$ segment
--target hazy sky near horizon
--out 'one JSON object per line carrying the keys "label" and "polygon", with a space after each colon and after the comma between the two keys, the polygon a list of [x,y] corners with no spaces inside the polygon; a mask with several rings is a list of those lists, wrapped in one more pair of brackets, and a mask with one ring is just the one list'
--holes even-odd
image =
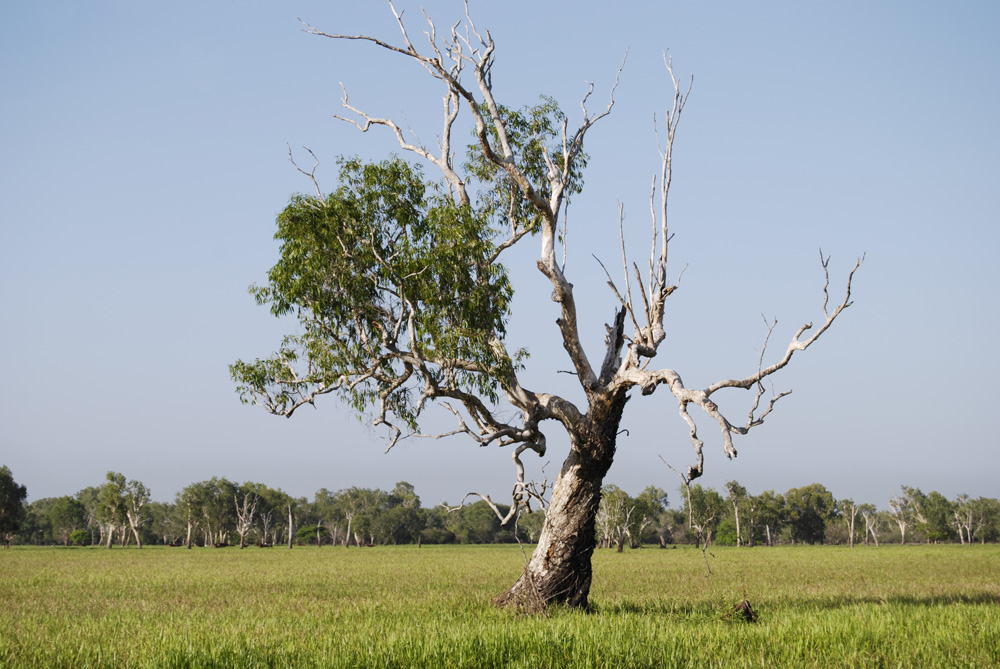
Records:
{"label": "hazy sky near horizon", "polygon": [[[854,260],[868,253],[854,284],[856,302],[819,342],[774,379],[775,391],[794,389],[762,426],[736,441],[739,458],[726,461],[717,428],[696,412],[706,452],[706,485],[737,479],[753,493],[821,482],[837,496],[880,505],[904,483],[955,495],[1000,497],[994,411],[1000,403],[998,351],[1000,150],[1000,6],[993,2],[779,2],[473,2],[472,15],[497,41],[494,86],[501,103],[520,108],[548,93],[579,123],[580,100],[593,80],[592,112],[604,106],[622,58],[628,52],[612,114],[587,134],[586,190],[570,207],[567,273],[576,286],[585,346],[595,360],[615,305],[595,255],[619,278],[618,201],[624,204],[630,255],[641,266],[648,253],[650,183],[659,165],[653,126],[672,95],[662,60],[666,48],[682,80],[694,73],[694,89],[678,130],[671,201],[671,279],[682,279],[667,308],[668,339],[654,363],[676,369],[690,388],[752,373],[766,331],[761,315],[779,320],[768,354],[778,357],[799,324],[821,320],[823,278],[818,249],[831,255],[831,294],[837,301]],[[286,142],[307,166],[306,145],[319,155],[321,186],[333,190],[339,154],[381,159],[400,150],[389,132],[360,132],[336,119],[342,81],[359,108],[406,123],[428,145],[441,127],[441,89],[418,65],[369,45],[304,35],[298,17],[328,32],[364,33],[399,42],[395,20],[382,2],[63,2],[4,3],[0,17],[0,457],[33,499],[74,493],[114,470],[147,483],[155,500],[168,501],[185,485],[215,476],[262,482],[301,497],[355,485],[389,489],[400,479],[413,483],[426,506],[476,490],[504,500],[514,476],[509,450],[479,448],[468,440],[407,440],[385,455],[383,438],[328,396],[287,421],[239,403],[226,365],[271,354],[294,324],[276,321],[246,293],[277,259],[273,220],[292,194],[312,187],[289,163]],[[651,483],[675,492],[678,481],[659,456],[680,469],[694,461],[688,435],[671,396],[663,390],[628,404],[615,463],[607,479],[634,494]],[[518,290],[510,344],[530,349],[528,384],[539,390],[573,391],[546,281],[533,266],[538,243],[531,240],[508,260]],[[555,478],[568,442],[555,423],[545,425],[550,453],[528,466]],[[461,2],[429,0],[423,6],[442,28],[462,18]],[[753,397],[734,390],[719,402],[734,420],[745,414]],[[417,2],[399,1],[415,37],[425,28]]]}

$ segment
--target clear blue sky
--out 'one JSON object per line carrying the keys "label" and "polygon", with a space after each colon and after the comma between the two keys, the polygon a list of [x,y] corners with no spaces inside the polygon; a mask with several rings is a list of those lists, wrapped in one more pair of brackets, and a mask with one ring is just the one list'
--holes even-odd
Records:
{"label": "clear blue sky", "polygon": [[[636,261],[647,248],[649,184],[658,164],[651,119],[669,100],[661,53],[668,47],[678,73],[695,75],[694,91],[679,128],[672,199],[672,278],[687,268],[667,313],[669,340],[656,362],[676,368],[690,387],[752,372],[764,333],[761,314],[778,319],[774,350],[778,354],[799,324],[820,318],[822,277],[817,248],[831,254],[835,296],[857,255],[869,253],[855,284],[856,302],[830,332],[774,381],[776,390],[793,389],[764,426],[737,442],[740,458],[726,462],[716,430],[702,419],[708,486],[736,478],[753,493],[821,482],[837,495],[880,505],[904,483],[953,495],[1000,496],[996,429],[1000,283],[997,268],[1000,131],[1000,6],[993,2],[633,2],[473,2],[473,16],[498,42],[495,90],[508,106],[528,105],[547,92],[576,120],[587,80],[596,82],[591,108],[603,105],[623,54],[629,50],[614,113],[588,134],[587,190],[570,211],[570,274],[582,306],[585,341],[594,359],[615,304],[592,253],[611,266],[617,262],[617,200],[624,202]],[[385,456],[381,439],[330,399],[285,421],[239,403],[226,369],[234,359],[269,355],[291,324],[276,322],[246,294],[277,259],[273,219],[291,194],[311,187],[287,162],[286,145],[308,145],[322,158],[319,178],[331,190],[339,153],[378,159],[397,149],[388,133],[361,133],[334,119],[343,80],[354,102],[371,113],[405,120],[429,144],[440,126],[440,90],[418,66],[360,43],[338,43],[302,33],[296,16],[330,32],[363,32],[397,40],[393,17],[381,2],[61,2],[3,3],[0,18],[0,457],[34,498],[74,493],[114,469],[148,484],[157,500],[169,501],[182,486],[214,476],[259,481],[308,498],[317,490],[411,482],[428,505],[478,489],[504,499],[514,478],[508,452],[462,441],[407,441]],[[675,491],[677,481],[658,456],[680,468],[692,462],[691,447],[670,395],[632,400],[609,479],[634,494],[650,483]],[[545,280],[533,267],[534,242],[511,262],[520,290],[512,342],[532,350],[530,381],[538,389],[568,387]],[[459,1],[428,0],[425,8],[444,26],[462,17]],[[565,440],[551,424],[548,474],[554,478],[565,452]],[[743,416],[751,398],[736,392],[719,402],[733,415]],[[417,3],[399,1],[413,32],[423,29]]]}

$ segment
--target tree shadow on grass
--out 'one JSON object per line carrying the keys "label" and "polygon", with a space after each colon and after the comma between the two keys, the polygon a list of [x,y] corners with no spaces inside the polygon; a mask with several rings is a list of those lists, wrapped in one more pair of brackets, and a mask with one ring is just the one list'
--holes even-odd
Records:
{"label": "tree shadow on grass", "polygon": [[[962,605],[1000,605],[1000,592],[980,591],[972,593],[959,593],[952,595],[915,596],[907,595],[896,595],[881,597],[868,595],[854,596],[840,596],[824,598],[785,598],[778,600],[766,598],[752,604],[755,608],[760,607],[763,617],[776,606],[826,610],[855,607],[861,605],[887,605],[917,607],[936,607]],[[625,601],[592,604],[591,612],[603,615],[654,615],[686,620],[693,620],[711,618],[717,619],[726,615],[742,601],[742,597],[734,596],[732,602],[720,601],[708,601],[686,602],[674,600],[665,600],[641,603]]]}

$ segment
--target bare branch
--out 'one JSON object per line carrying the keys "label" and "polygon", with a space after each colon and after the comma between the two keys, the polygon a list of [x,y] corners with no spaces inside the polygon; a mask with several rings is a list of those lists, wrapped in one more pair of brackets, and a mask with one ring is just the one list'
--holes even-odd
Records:
{"label": "bare branch", "polygon": [[297,171],[308,177],[312,182],[316,191],[317,197],[321,200],[323,199],[323,195],[315,177],[315,169],[319,166],[320,162],[313,151],[308,147],[304,146],[303,148],[312,156],[315,161],[314,165],[308,173],[299,166],[294,159],[290,145],[286,143],[290,161]]}
{"label": "bare branch", "polygon": [[[804,350],[814,343],[822,334],[826,332],[843,310],[852,305],[851,296],[853,277],[862,264],[865,256],[863,255],[856,262],[848,277],[844,299],[834,310],[831,314],[826,315],[826,298],[824,298],[824,313],[826,317],[825,322],[811,336],[804,340],[799,339],[802,335],[813,327],[812,323],[808,323],[800,327],[789,344],[783,357],[777,362],[744,379],[731,379],[717,382],[709,387],[706,392],[710,395],[720,389],[730,387],[742,388],[746,389],[759,382],[764,378],[773,374],[786,366],[796,351]],[[828,294],[829,276],[825,260],[823,266],[826,279],[824,286],[824,295]]]}

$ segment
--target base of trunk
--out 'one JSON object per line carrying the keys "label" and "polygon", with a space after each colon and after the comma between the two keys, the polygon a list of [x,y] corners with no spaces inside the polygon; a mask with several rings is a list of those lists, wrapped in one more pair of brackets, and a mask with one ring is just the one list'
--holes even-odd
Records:
{"label": "base of trunk", "polygon": [[549,605],[558,604],[576,608],[588,609],[589,605],[588,599],[591,582],[592,571],[588,554],[586,559],[578,562],[575,568],[560,564],[560,568],[541,574],[533,573],[530,562],[525,568],[517,582],[509,589],[493,599],[494,604],[503,608],[512,608],[525,613],[537,613],[545,610]]}

